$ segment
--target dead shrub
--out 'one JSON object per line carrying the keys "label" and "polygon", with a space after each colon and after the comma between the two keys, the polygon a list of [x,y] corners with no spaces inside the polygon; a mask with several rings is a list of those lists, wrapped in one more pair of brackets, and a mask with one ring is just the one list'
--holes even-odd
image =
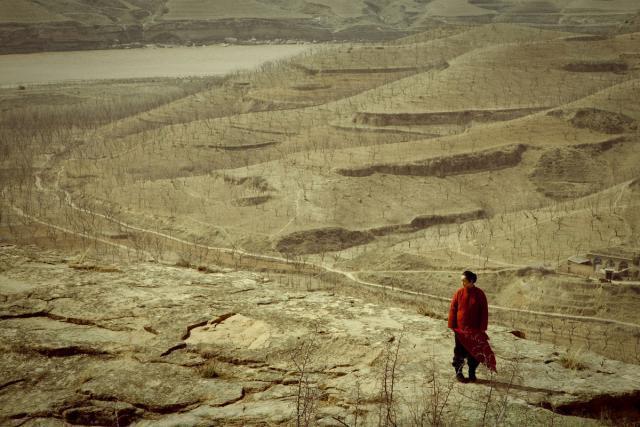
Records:
{"label": "dead shrub", "polygon": [[559,360],[559,362],[564,368],[574,370],[584,370],[588,368],[588,366],[584,359],[581,350],[570,350],[565,353]]}
{"label": "dead shrub", "polygon": [[222,368],[221,364],[218,360],[214,359],[210,359],[199,368],[199,373],[202,378],[212,379],[215,378],[219,378],[223,376]]}

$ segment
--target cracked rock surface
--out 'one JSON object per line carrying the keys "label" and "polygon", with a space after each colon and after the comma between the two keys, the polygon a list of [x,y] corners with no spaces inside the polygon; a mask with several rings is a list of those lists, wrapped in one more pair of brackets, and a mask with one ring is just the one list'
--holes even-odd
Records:
{"label": "cracked rock surface", "polygon": [[504,328],[490,327],[489,334],[498,359],[499,374],[493,378],[481,367],[478,384],[455,384],[450,364],[454,339],[445,322],[399,307],[379,305],[320,286],[291,285],[291,280],[244,271],[205,272],[150,263],[122,264],[108,271],[71,268],[69,260],[53,252],[17,247],[0,250],[0,425],[120,425],[161,426],[240,425],[296,423],[296,408],[307,408],[319,425],[353,425],[356,415],[359,423],[375,423],[384,401],[381,397],[383,373],[388,360],[395,360],[395,395],[398,420],[408,424],[414,413],[424,413],[437,388],[450,392],[443,416],[461,425],[476,424],[484,415],[500,422],[566,425],[597,425],[601,414],[589,410],[588,402],[605,401],[633,418],[640,388],[640,367],[606,359],[586,351],[571,357],[580,359],[577,367],[567,367],[568,349],[518,338]]}

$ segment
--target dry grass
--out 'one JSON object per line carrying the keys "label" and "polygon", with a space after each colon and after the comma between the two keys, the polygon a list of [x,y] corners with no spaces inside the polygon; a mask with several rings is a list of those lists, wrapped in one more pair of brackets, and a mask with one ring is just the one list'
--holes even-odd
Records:
{"label": "dry grass", "polygon": [[437,319],[446,320],[446,316],[443,313],[435,311],[426,305],[419,305],[417,309],[418,314]]}
{"label": "dry grass", "polygon": [[202,365],[198,369],[200,374],[202,378],[209,379],[213,379],[222,377],[224,375],[222,371],[222,363],[215,359],[209,359]]}
{"label": "dry grass", "polygon": [[[503,25],[495,25],[375,46],[345,46],[302,55],[291,62],[274,63],[256,72],[239,73],[217,83],[206,81],[145,84],[120,84],[103,103],[95,99],[104,86],[44,88],[33,98],[21,97],[23,91],[5,91],[1,103],[12,112],[2,115],[3,178],[3,216],[16,215],[26,224],[2,228],[16,234],[29,227],[29,217],[78,233],[85,240],[101,238],[100,245],[118,243],[143,259],[168,260],[191,266],[212,264],[246,268],[250,257],[255,268],[283,268],[280,260],[258,262],[242,251],[280,258],[278,242],[298,231],[314,238],[314,230],[341,229],[340,235],[368,237],[316,251],[299,250],[285,255],[334,268],[357,271],[361,279],[448,298],[452,291],[450,277],[435,278],[420,270],[499,269],[513,270],[532,265],[555,266],[576,253],[638,240],[636,193],[626,184],[637,175],[637,127],[622,126],[623,134],[608,134],[572,123],[570,116],[540,111],[507,121],[484,115],[478,110],[538,107],[571,112],[578,108],[593,108],[627,116],[631,122],[640,120],[640,74],[631,68],[624,73],[576,73],[562,68],[569,62],[600,59],[636,49],[631,37],[579,42],[560,40],[567,34]],[[538,308],[556,312],[614,317],[630,311],[607,300],[600,309],[589,294],[581,312],[573,301],[552,306],[537,306],[542,297],[512,286],[508,292],[497,285],[493,296],[503,305],[525,310]],[[440,124],[405,122],[353,123],[355,116],[373,112],[388,114],[447,112],[463,119],[445,128]],[[448,68],[387,73],[366,71],[380,63],[387,67],[403,60],[425,66],[432,56],[449,63]],[[476,212],[484,213],[424,227],[407,227],[417,218]],[[531,318],[512,319],[508,313],[499,313],[498,320],[543,340],[550,339],[550,333],[520,327]],[[497,169],[488,153],[500,153],[513,146],[523,147],[522,155]],[[446,166],[440,174],[396,174],[397,170],[415,171],[434,162]],[[368,176],[343,176],[338,170],[369,170]],[[338,65],[349,73],[308,72]],[[426,305],[421,312],[435,315],[440,308]],[[615,145],[602,142],[613,137],[627,138]],[[210,248],[216,246],[238,251],[233,255]],[[557,327],[554,319],[540,323],[544,328]],[[599,346],[598,351],[613,352],[611,343]],[[116,242],[103,236],[123,235]],[[464,111],[475,111],[467,121]],[[393,270],[377,274],[367,270]]]}
{"label": "dry grass", "polygon": [[69,267],[76,270],[82,270],[106,273],[118,272],[122,272],[122,270],[115,266],[109,266],[92,264],[88,264],[84,263],[85,264],[69,264]]}
{"label": "dry grass", "polygon": [[559,362],[564,368],[574,370],[585,370],[589,368],[589,366],[584,359],[581,353],[581,350],[571,350],[564,354],[560,357]]}

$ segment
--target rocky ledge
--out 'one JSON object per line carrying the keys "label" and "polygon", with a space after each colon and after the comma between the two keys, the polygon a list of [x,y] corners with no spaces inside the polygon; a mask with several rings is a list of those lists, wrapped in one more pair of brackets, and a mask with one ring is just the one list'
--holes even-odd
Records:
{"label": "rocky ledge", "polygon": [[506,328],[490,327],[489,334],[498,359],[498,375],[481,370],[477,384],[456,384],[451,366],[452,336],[445,322],[400,308],[375,304],[293,276],[267,277],[253,272],[224,270],[211,265],[199,270],[147,263],[118,263],[72,258],[56,252],[6,246],[0,250],[0,425],[162,425],[171,426],[272,424],[313,421],[321,425],[375,425],[381,417],[391,417],[400,425],[438,420],[459,425],[498,424],[597,425],[606,420],[638,422],[640,367],[602,358],[585,350],[578,352],[517,337]]}

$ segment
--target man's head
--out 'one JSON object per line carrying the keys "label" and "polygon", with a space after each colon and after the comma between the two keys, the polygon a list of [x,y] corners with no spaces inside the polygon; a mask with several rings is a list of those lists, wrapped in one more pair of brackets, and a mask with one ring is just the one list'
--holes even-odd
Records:
{"label": "man's head", "polygon": [[465,287],[474,286],[477,279],[477,275],[476,274],[472,272],[467,270],[468,271],[464,271],[461,277],[463,286]]}

